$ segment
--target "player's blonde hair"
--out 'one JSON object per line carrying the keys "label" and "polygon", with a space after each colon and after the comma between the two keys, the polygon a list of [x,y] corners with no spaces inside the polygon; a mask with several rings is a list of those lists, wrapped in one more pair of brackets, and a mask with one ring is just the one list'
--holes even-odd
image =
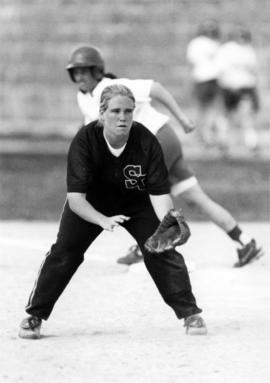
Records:
{"label": "player's blonde hair", "polygon": [[107,110],[109,102],[113,97],[120,96],[125,96],[129,98],[133,103],[135,108],[135,98],[131,90],[127,87],[123,85],[118,84],[116,85],[111,85],[106,87],[102,92],[100,99],[100,105],[99,109],[100,113],[101,114]]}

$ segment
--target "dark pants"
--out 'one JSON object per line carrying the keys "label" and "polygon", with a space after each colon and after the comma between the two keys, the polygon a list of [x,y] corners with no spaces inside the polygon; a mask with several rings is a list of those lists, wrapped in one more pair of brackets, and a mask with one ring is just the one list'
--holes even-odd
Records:
{"label": "dark pants", "polygon": [[[41,266],[38,276],[26,307],[26,313],[45,319],[48,318],[57,300],[62,293],[79,266],[84,261],[84,254],[89,246],[102,231],[99,226],[87,222],[71,211],[66,203],[62,217],[56,243],[51,248]],[[138,243],[144,256],[145,264],[160,293],[164,300],[175,312],[178,319],[183,318],[202,311],[197,306],[191,288],[188,272],[183,257],[175,251],[171,251],[158,255],[154,255],[145,251],[143,245],[148,237],[156,230],[159,222],[153,210],[150,208],[136,214],[128,221],[123,224],[126,229],[135,239]]]}

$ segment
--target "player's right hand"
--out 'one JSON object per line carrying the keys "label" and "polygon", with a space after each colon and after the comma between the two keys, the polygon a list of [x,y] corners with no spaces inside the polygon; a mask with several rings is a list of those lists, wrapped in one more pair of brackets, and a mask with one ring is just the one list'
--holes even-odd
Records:
{"label": "player's right hand", "polygon": [[189,133],[195,130],[196,126],[195,125],[192,121],[188,120],[186,121],[184,121],[182,122],[183,128],[185,132],[185,133]]}
{"label": "player's right hand", "polygon": [[113,232],[114,228],[118,226],[124,222],[130,219],[131,218],[124,215],[114,215],[116,216],[108,217],[104,217],[104,220],[101,222],[100,226],[105,230]]}

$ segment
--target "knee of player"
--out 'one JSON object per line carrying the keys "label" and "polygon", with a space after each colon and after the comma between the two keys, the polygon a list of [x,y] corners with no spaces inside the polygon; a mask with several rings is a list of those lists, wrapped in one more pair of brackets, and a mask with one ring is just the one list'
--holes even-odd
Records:
{"label": "knee of player", "polygon": [[183,192],[182,197],[187,205],[188,207],[193,208],[198,207],[200,206],[200,202],[199,201],[193,193],[184,193]]}
{"label": "knee of player", "polygon": [[54,263],[57,263],[62,266],[68,267],[68,265],[74,265],[74,264],[78,265],[82,263],[84,259],[84,251],[78,247],[74,248],[72,245],[68,245],[68,244],[63,245],[59,243],[55,243],[52,247],[50,251],[48,252],[47,257],[53,259]]}
{"label": "knee of player", "polygon": [[191,208],[196,208],[200,207],[200,204],[195,199],[191,198],[186,198],[185,201],[188,207]]}
{"label": "knee of player", "polygon": [[191,187],[182,193],[181,196],[185,202],[189,207],[194,208],[204,209],[205,206],[210,202],[210,198],[209,197],[204,191],[198,183],[197,184],[192,187]]}

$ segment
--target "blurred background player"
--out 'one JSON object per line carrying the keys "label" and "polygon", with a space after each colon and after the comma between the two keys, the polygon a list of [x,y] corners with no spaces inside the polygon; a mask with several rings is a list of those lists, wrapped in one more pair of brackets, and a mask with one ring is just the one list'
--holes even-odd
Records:
{"label": "blurred background player", "polygon": [[[237,242],[241,247],[237,250],[238,256],[237,266],[243,266],[261,255],[261,249],[257,246],[256,241],[242,231],[237,223],[230,213],[210,198],[201,188],[196,177],[191,169],[186,163],[183,156],[182,145],[170,122],[169,117],[153,108],[151,104],[152,99],[162,104],[175,118],[179,125],[186,133],[191,131],[195,128],[185,115],[170,92],[159,83],[153,80],[131,79],[121,78],[115,79],[107,78],[105,72],[105,63],[102,53],[95,46],[84,46],[77,49],[73,52],[66,68],[72,81],[78,86],[77,101],[84,118],[85,124],[98,119],[100,95],[105,87],[114,84],[123,84],[132,90],[136,100],[136,108],[134,112],[134,120],[143,124],[156,136],[162,147],[165,161],[168,170],[172,197],[181,196],[189,206],[196,208],[227,233],[231,239]],[[126,256],[119,259],[118,262],[129,265],[142,261],[142,255],[137,245],[134,245]]]}
{"label": "blurred background player", "polygon": [[196,123],[198,136],[202,141],[204,145],[209,146],[217,145],[222,142],[222,133],[223,125],[219,121],[220,99],[219,89],[217,79],[218,72],[216,62],[216,56],[221,44],[221,32],[218,23],[214,20],[208,20],[199,26],[195,36],[191,40],[187,46],[186,57],[190,67],[190,72],[192,83],[192,100],[194,100],[195,119]]}
{"label": "blurred background player", "polygon": [[219,73],[218,80],[223,100],[223,111],[226,135],[226,143],[229,147],[236,144],[239,148],[239,144],[243,146],[250,151],[252,151],[258,148],[258,133],[256,127],[256,120],[259,107],[257,84],[258,82],[258,62],[255,50],[252,44],[252,39],[251,32],[247,29],[240,26],[236,26],[229,35],[227,40],[220,48],[217,55],[216,61]]}

